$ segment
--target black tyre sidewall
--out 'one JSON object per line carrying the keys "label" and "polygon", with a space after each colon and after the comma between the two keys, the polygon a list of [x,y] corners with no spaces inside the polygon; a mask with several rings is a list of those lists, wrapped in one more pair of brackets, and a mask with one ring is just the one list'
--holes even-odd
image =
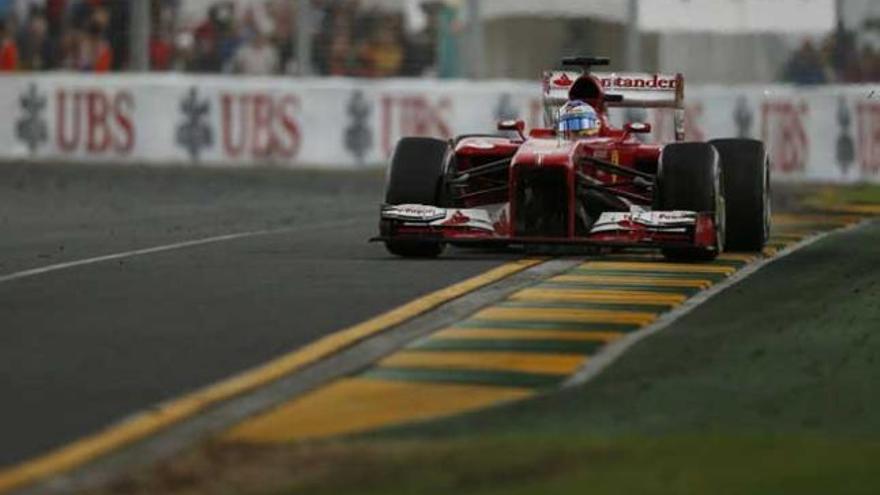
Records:
{"label": "black tyre sidewall", "polygon": [[726,210],[721,157],[715,148],[708,143],[693,142],[667,144],[663,149],[658,166],[658,176],[654,205],[656,210],[683,210],[701,212],[709,212],[715,214],[717,234],[720,242],[716,249],[692,248],[676,248],[663,250],[664,255],[673,260],[706,260],[716,257],[723,247],[723,240],[725,236]]}
{"label": "black tyre sidewall", "polygon": [[[451,156],[450,144],[446,141],[432,138],[414,137],[401,138],[396,146],[386,178],[385,204],[417,204],[443,206],[447,204],[444,183],[447,165]],[[395,255],[405,257],[431,258],[440,255],[446,246],[442,242],[425,241],[393,240],[385,243],[388,251]]]}
{"label": "black tyre sidewall", "polygon": [[720,139],[709,142],[718,150],[721,157],[727,204],[727,239],[725,249],[737,251],[760,251],[768,240],[769,234],[770,203],[769,198],[769,162],[763,143],[757,140],[745,139]]}
{"label": "black tyre sidewall", "polygon": [[385,204],[420,204],[440,206],[445,202],[442,185],[450,150],[449,142],[433,138],[407,137],[400,140],[395,149],[386,179]]}

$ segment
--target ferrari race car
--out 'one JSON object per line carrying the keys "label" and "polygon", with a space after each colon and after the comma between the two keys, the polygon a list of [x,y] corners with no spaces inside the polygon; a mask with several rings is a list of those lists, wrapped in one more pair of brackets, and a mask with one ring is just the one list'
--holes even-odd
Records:
{"label": "ferrari race car", "polygon": [[[526,135],[523,121],[499,121],[498,129],[512,135],[464,135],[448,141],[422,137],[405,137],[398,142],[389,167],[378,238],[392,254],[407,257],[434,257],[442,252],[446,244],[486,246],[575,246],[595,249],[636,248],[660,249],[667,258],[683,260],[710,260],[724,250],[760,251],[768,239],[770,226],[769,165],[763,142],[749,139],[721,139],[704,142],[684,142],[683,108],[684,82],[682,75],[592,72],[591,67],[610,63],[606,57],[567,57],[561,64],[579,69],[546,71],[543,78],[545,127],[532,129]],[[635,135],[652,131],[649,123],[629,123],[618,129],[609,124],[608,109],[614,107],[665,108],[674,113],[675,141],[667,144],[645,144]],[[562,107],[572,102],[586,102],[596,117],[596,133],[571,139],[560,119]]]}

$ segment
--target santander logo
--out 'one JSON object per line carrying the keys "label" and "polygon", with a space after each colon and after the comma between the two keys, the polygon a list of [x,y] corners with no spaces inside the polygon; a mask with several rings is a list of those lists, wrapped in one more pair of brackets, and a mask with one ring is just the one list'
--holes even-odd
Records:
{"label": "santander logo", "polygon": [[560,76],[552,80],[552,85],[559,87],[567,87],[572,85],[573,81],[566,73],[562,73]]}
{"label": "santander logo", "polygon": [[677,82],[676,78],[664,78],[657,74],[653,74],[653,76],[646,77],[618,76],[605,77],[601,78],[602,87],[609,88],[634,89],[650,89],[673,90],[677,88]]}

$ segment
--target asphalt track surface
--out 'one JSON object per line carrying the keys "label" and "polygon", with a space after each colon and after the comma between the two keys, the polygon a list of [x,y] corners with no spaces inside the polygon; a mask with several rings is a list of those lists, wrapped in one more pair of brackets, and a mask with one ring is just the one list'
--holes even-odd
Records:
{"label": "asphalt track surface", "polygon": [[275,228],[284,231],[69,268],[0,283],[0,467],[22,461],[93,432],[159,402],[209,384],[432,291],[480,273],[517,257],[513,254],[450,253],[436,261],[405,261],[388,256],[382,247],[365,241],[374,234],[383,178],[378,172],[287,172],[268,170],[236,171],[99,166],[81,167],[0,163],[0,278],[20,271],[92,257],[234,233]]}

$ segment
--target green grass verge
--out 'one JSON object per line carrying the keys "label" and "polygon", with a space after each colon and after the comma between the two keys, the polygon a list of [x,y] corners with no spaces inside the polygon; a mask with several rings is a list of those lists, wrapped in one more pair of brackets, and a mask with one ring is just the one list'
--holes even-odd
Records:
{"label": "green grass verge", "polygon": [[491,437],[433,444],[389,444],[380,449],[361,451],[359,461],[328,476],[304,483],[297,483],[264,492],[278,495],[293,493],[326,494],[347,493],[374,494],[433,494],[468,493],[484,495],[547,494],[690,494],[875,493],[880,477],[876,472],[876,459],[880,451],[880,442],[793,437],[740,436],[736,437],[669,437],[625,438],[600,440],[574,436],[523,435],[512,437]]}
{"label": "green grass verge", "polygon": [[853,205],[868,204],[876,204],[880,203],[880,185],[868,184],[860,184],[844,188],[840,187],[825,187],[819,189],[817,197],[819,204],[826,205],[832,205],[849,204]]}

